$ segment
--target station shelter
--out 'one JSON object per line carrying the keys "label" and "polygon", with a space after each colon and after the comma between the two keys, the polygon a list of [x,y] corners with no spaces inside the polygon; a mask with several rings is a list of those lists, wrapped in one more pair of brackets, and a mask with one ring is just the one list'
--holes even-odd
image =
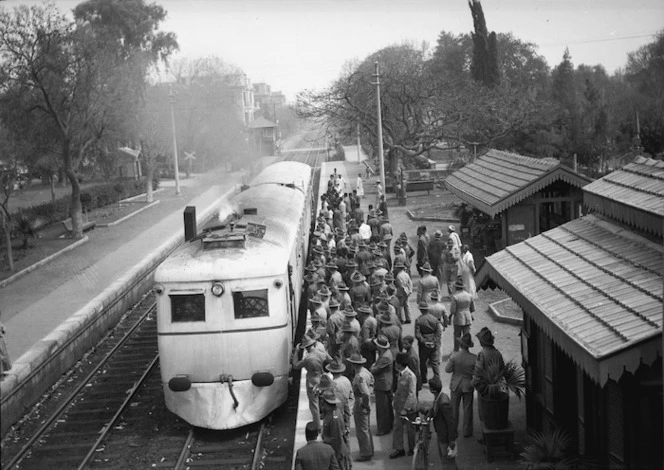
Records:
{"label": "station shelter", "polygon": [[589,214],[511,246],[486,258],[475,279],[479,288],[499,286],[524,310],[524,324],[520,337],[523,362],[527,377],[527,425],[530,431],[545,431],[560,428],[568,433],[578,453],[601,468],[662,468],[663,417],[662,352],[664,249],[662,242],[664,222],[664,162],[638,156],[633,162],[583,187],[584,205],[590,210]]}
{"label": "station shelter", "polygon": [[250,146],[253,153],[258,156],[271,156],[276,154],[277,130],[277,125],[273,122],[261,116],[248,123],[247,127],[249,132]]}
{"label": "station shelter", "polygon": [[117,152],[116,167],[117,171],[116,176],[120,178],[140,179],[143,176],[139,159],[140,154],[140,150],[135,150],[128,147],[118,147]]}
{"label": "station shelter", "polygon": [[492,221],[492,225],[499,227],[494,242],[496,251],[524,240],[576,218],[581,214],[583,197],[581,188],[590,182],[590,179],[561,164],[558,160],[550,158],[539,159],[508,152],[491,149],[485,154],[446,177],[445,185],[448,190],[455,194],[469,206],[487,215]]}

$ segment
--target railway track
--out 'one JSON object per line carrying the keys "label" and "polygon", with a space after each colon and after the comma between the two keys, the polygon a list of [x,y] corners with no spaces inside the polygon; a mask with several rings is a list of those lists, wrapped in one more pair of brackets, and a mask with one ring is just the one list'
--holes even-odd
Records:
{"label": "railway track", "polygon": [[309,165],[313,168],[318,168],[321,161],[327,158],[327,149],[325,136],[321,134],[320,129],[314,128],[306,130],[304,134],[293,147],[282,151],[282,160],[291,161],[298,161]]}
{"label": "railway track", "polygon": [[78,377],[79,370],[74,369],[59,382],[64,384],[74,381],[78,384],[63,397],[59,397],[57,408],[49,411],[38,429],[34,430],[18,451],[2,467],[6,469],[57,468],[85,468],[116,425],[120,417],[142,386],[150,377],[155,378],[154,371],[158,361],[157,350],[155,303],[154,295],[148,294],[122,320],[118,325],[100,344],[94,354],[94,363],[85,377]]}
{"label": "railway track", "polygon": [[[39,428],[28,430],[29,434],[19,447],[3,446],[2,469],[123,469],[142,468],[183,469],[191,466],[220,469],[261,469],[264,457],[275,452],[263,446],[267,427],[264,422],[230,431],[215,431],[192,427],[165,409],[157,355],[156,315],[154,294],[148,294],[127,314],[113,331],[97,347],[88,359],[84,377],[80,376],[81,369],[73,369],[50,394],[58,396],[68,383],[77,383],[56,400],[59,406],[50,408],[41,419]],[[276,425],[270,429],[275,433]]]}
{"label": "railway track", "polygon": [[[89,352],[55,385],[2,442],[1,469],[138,468],[185,468],[193,466],[212,468],[260,468],[289,469],[292,456],[292,436],[297,408],[297,393],[289,398],[289,402],[268,418],[270,425],[258,424],[231,431],[213,431],[197,428],[192,430],[190,426],[165,408],[158,363],[155,300],[150,292],[124,316],[116,327]],[[302,143],[308,146],[291,152],[283,159],[305,162],[319,171],[321,159],[327,158],[327,149],[315,140],[308,139]],[[264,437],[267,433],[270,437],[266,445]]]}
{"label": "railway track", "polygon": [[[191,428],[181,449],[175,466],[169,467],[177,470],[183,470],[190,467],[222,469],[248,469],[255,470],[262,468],[263,444],[266,431],[266,423],[258,423],[237,429],[222,432]],[[218,436],[223,433],[223,440]],[[160,468],[158,464],[153,468]]]}

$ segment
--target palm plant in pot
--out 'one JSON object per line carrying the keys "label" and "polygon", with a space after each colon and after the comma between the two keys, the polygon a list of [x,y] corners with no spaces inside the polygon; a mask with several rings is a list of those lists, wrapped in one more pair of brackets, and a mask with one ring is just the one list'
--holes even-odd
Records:
{"label": "palm plant in pot", "polygon": [[476,363],[473,384],[478,392],[481,415],[487,428],[494,429],[504,429],[508,426],[509,403],[509,391],[513,393],[520,399],[525,395],[525,370],[513,360],[504,364],[496,359],[485,363]]}

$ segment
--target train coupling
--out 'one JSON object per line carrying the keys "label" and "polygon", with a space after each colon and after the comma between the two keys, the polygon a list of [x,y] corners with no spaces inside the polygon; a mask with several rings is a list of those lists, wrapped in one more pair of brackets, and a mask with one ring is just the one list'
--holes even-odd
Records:
{"label": "train coupling", "polygon": [[234,393],[233,386],[233,379],[232,375],[227,375],[224,374],[220,375],[220,382],[222,383],[227,382],[229,386],[229,391],[233,400],[234,403],[233,408],[236,409],[239,405],[239,403]]}

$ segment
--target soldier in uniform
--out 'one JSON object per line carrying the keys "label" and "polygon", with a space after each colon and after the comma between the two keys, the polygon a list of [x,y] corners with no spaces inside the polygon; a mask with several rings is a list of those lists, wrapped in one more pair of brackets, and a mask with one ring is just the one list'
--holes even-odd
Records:
{"label": "soldier in uniform", "polygon": [[458,351],[459,347],[457,339],[461,337],[465,333],[470,333],[470,329],[473,319],[472,313],[475,311],[474,301],[471,295],[464,290],[464,285],[462,280],[458,278],[455,284],[456,292],[452,297],[449,316],[450,322],[454,327],[454,352]]}
{"label": "soldier in uniform", "polygon": [[380,335],[374,341],[378,350],[378,357],[375,363],[371,366],[370,371],[374,377],[374,387],[376,399],[377,436],[388,434],[392,430],[393,418],[392,397],[393,375],[393,364],[394,360],[390,348],[389,340],[384,335]]}
{"label": "soldier in uniform", "polygon": [[431,296],[433,292],[439,293],[440,289],[438,279],[432,275],[432,269],[428,261],[420,268],[422,275],[417,284],[417,300],[418,304],[423,301],[429,303],[431,300]]}
{"label": "soldier in uniform", "polygon": [[423,385],[428,382],[428,374],[427,363],[431,366],[434,377],[440,378],[440,350],[442,338],[442,325],[428,310],[428,304],[425,302],[420,302],[419,307],[422,314],[415,322],[415,337],[418,341],[421,377]]}
{"label": "soldier in uniform", "polygon": [[353,365],[354,371],[354,377],[352,385],[355,400],[354,403],[353,414],[360,455],[355,461],[369,461],[373,457],[374,451],[373,438],[370,427],[371,403],[371,397],[374,384],[374,377],[364,366],[367,361],[362,355],[355,354],[347,360]]}

